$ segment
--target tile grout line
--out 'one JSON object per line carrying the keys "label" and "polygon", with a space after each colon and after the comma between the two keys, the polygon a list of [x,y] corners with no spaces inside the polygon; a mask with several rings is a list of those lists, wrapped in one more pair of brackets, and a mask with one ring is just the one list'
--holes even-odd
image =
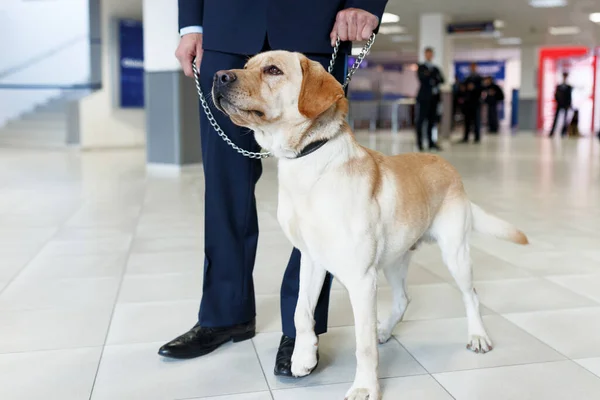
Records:
{"label": "tile grout line", "polygon": [[266,376],[266,373],[263,366],[259,355],[254,341],[254,338],[252,338],[251,341],[256,356],[262,373],[264,378],[267,385],[268,390],[272,400],[274,400],[274,397],[272,389]]}
{"label": "tile grout line", "polygon": [[402,344],[396,336],[392,334],[392,338],[397,342],[416,363],[426,372],[426,374],[436,381],[441,388],[453,399],[456,400],[454,396],[448,391],[446,387],[441,384],[424,366],[421,362],[419,362],[415,356],[410,353],[408,349]]}
{"label": "tile grout line", "polygon": [[147,185],[144,185],[144,190],[140,210],[137,216],[128,250],[125,257],[124,264],[119,283],[118,289],[115,295],[114,301],[108,325],[104,339],[101,352],[95,374],[92,383],[89,398],[91,400],[93,396],[95,387],[106,347],[107,340],[109,335],[118,301],[122,288],[127,269],[128,263],[131,256],[135,241],[137,228],[139,224],[144,211],[147,191],[148,190]]}
{"label": "tile grout line", "polygon": [[57,226],[56,232],[49,237],[38,250],[35,254],[31,256],[28,260],[9,280],[5,282],[6,284],[4,288],[0,289],[0,295],[22,274],[26,267],[30,265],[33,260],[38,257],[44,248],[52,241],[57,237],[60,231],[64,229],[69,221],[84,205],[80,205],[76,210],[69,214],[62,223]]}

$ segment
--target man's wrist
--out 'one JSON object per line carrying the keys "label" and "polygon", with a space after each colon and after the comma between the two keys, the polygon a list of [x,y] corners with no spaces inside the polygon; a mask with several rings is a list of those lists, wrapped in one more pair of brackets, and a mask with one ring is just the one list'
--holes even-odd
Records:
{"label": "man's wrist", "polygon": [[202,34],[203,32],[203,27],[201,26],[187,26],[189,27],[184,27],[180,29],[179,34],[180,32],[180,36],[183,36],[187,34],[193,34],[191,33]]}

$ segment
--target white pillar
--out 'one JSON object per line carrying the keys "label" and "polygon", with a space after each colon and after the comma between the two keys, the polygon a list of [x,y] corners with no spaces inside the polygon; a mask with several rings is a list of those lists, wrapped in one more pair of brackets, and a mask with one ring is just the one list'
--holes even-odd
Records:
{"label": "white pillar", "polygon": [[533,46],[526,46],[521,48],[521,83],[519,91],[518,118],[519,130],[536,130],[537,122],[536,118],[537,114],[537,101],[539,93],[537,85],[538,59],[538,48]]}
{"label": "white pillar", "polygon": [[419,61],[424,62],[424,50],[428,47],[434,48],[434,56],[433,63],[440,68],[445,78],[445,82],[441,87],[441,100],[443,109],[442,120],[438,127],[437,132],[438,138],[446,137],[450,137],[452,114],[451,116],[452,102],[451,86],[454,80],[453,53],[453,44],[447,33],[447,26],[449,22],[449,18],[443,14],[435,13],[423,14],[420,16],[419,35]]}
{"label": "white pillar", "polygon": [[151,164],[164,164],[177,167],[201,162],[201,153],[198,110],[198,99],[193,79],[185,77],[175,56],[175,52],[180,40],[178,29],[178,0],[143,0],[144,28],[144,46],[145,92],[147,116],[146,123],[147,162]]}
{"label": "white pillar", "polygon": [[448,90],[453,82],[454,77],[453,58],[453,43],[447,32],[447,26],[449,22],[449,18],[443,14],[435,13],[430,14],[423,14],[420,16],[419,35],[419,61],[424,62],[424,49],[431,46],[434,50],[434,58],[433,62],[441,68],[447,82],[442,86],[442,90]]}

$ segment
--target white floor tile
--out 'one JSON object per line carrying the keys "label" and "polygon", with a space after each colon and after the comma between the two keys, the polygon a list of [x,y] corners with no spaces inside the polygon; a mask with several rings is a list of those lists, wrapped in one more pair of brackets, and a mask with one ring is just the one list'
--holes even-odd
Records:
{"label": "white floor tile", "polygon": [[271,396],[270,392],[258,392],[254,393],[250,393],[233,395],[228,395],[213,397],[209,397],[190,399],[188,400],[272,400],[272,396]]}
{"label": "white floor tile", "polygon": [[585,368],[599,377],[600,377],[600,357],[595,357],[597,358],[587,358],[585,359],[573,360]]}
{"label": "white floor tile", "polygon": [[107,339],[108,345],[156,342],[160,341],[167,342],[189,330],[197,321],[199,302],[191,299],[191,301],[177,301],[161,303],[140,303],[118,304],[115,309]]}
{"label": "white floor tile", "polygon": [[[352,382],[354,378],[356,365],[355,356],[355,339],[353,326],[344,328],[330,328],[327,334],[320,336],[319,349],[320,360],[317,369],[310,375],[302,379],[284,378],[275,377],[272,372],[274,365],[275,357],[282,333],[271,333],[259,334],[253,339],[271,389],[278,389]],[[381,378],[417,375],[426,373],[423,369],[396,341],[393,340],[379,347],[379,374]]]}
{"label": "white floor tile", "polygon": [[457,400],[504,400],[508,399],[531,400],[562,400],[566,399],[593,400],[600,398],[600,380],[581,367],[571,361],[557,362],[526,365],[438,374],[434,376],[450,393]]}
{"label": "white floor tile", "polygon": [[475,286],[481,303],[493,310],[499,313],[526,312],[531,311],[581,307],[598,305],[595,302],[587,298],[576,294],[571,291],[557,285],[544,279],[536,278],[532,279],[527,279],[494,281],[478,282]]}
{"label": "white floor tile", "polygon": [[60,309],[79,309],[105,307],[111,307],[114,303],[119,286],[119,278],[66,279],[30,280],[17,278],[0,296],[0,312],[4,310]]}
{"label": "white floor tile", "polygon": [[509,365],[559,360],[564,357],[504,319],[499,316],[487,316],[482,319],[495,348],[486,354],[476,354],[466,349],[468,334],[466,318],[461,318],[425,321],[413,321],[401,323],[393,333],[400,342],[415,358],[428,371],[432,373]]}
{"label": "white floor tile", "polygon": [[200,300],[202,295],[202,270],[192,273],[177,273],[163,274],[141,275],[128,275],[124,277],[118,301],[119,303],[146,302],[156,302],[186,300]]}
{"label": "white floor tile", "polygon": [[0,398],[4,400],[23,400],[44,399],[77,400],[88,399],[91,393],[94,380],[102,349],[101,347],[64,350],[43,351],[24,353],[0,354]]}
{"label": "white floor tile", "polygon": [[57,309],[35,310],[0,311],[0,353],[24,352],[28,351],[62,349],[98,346],[103,345],[106,335],[112,310],[112,308],[86,309]]}
{"label": "white floor tile", "polygon": [[525,255],[515,260],[515,264],[526,269],[535,275],[544,276],[564,275],[587,274],[595,274],[600,273],[600,264],[598,261],[586,256],[567,251],[546,251],[542,252],[533,252]]}
{"label": "white floor tile", "polygon": [[126,272],[127,275],[149,274],[186,273],[195,273],[202,272],[204,268],[204,253],[200,251],[191,251],[187,252],[167,252],[153,253],[131,254],[128,261]]}
{"label": "white floor tile", "polygon": [[180,236],[176,237],[146,238],[138,238],[134,240],[132,251],[134,253],[144,253],[167,252],[202,252],[204,244],[202,238],[194,236]]}
{"label": "white floor tile", "polygon": [[53,240],[47,243],[41,251],[39,255],[46,256],[75,255],[112,254],[119,253],[126,253],[129,249],[131,237],[126,236],[120,237],[106,238],[87,240]]}
{"label": "white floor tile", "polygon": [[[526,278],[532,275],[525,270],[516,267],[508,262],[476,248],[472,248],[471,253],[473,276],[473,281],[502,280],[507,279]],[[455,282],[449,271],[441,259],[430,262],[426,262],[421,265],[425,268],[455,286]]]}
{"label": "white floor tile", "polygon": [[118,254],[73,255],[62,255],[58,256],[46,255],[40,255],[32,260],[22,272],[19,277],[20,280],[40,280],[59,279],[82,278],[120,278],[125,267],[126,255]]}
{"label": "white floor tile", "polygon": [[206,356],[191,360],[167,360],[157,355],[157,350],[163,343],[155,343],[113,346],[107,346],[104,351],[92,397],[93,400],[138,399],[150,400],[198,398],[231,394],[264,391],[268,389],[251,340],[239,343],[226,345]]}
{"label": "white floor tile", "polygon": [[594,300],[598,303],[600,303],[600,274],[593,275],[562,276],[547,278],[553,282],[570,290],[579,295],[587,297]]}
{"label": "white floor tile", "polygon": [[596,357],[600,356],[600,308],[584,308],[580,309],[559,310],[514,314],[506,314],[505,317],[520,327],[566,356],[573,359],[577,358]]}
{"label": "white floor tile", "polygon": [[[399,399],[422,400],[452,400],[452,398],[434,379],[427,375],[417,376],[398,378],[381,379],[380,382],[382,394],[382,400],[395,400]],[[307,399],[316,400],[320,400],[343,399],[351,384],[346,383],[322,386],[314,386],[291,389],[274,390],[273,395],[275,400],[303,400]]]}

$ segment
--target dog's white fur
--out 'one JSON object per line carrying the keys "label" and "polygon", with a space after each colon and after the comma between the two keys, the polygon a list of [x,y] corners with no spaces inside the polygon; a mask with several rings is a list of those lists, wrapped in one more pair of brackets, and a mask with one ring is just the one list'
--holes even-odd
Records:
{"label": "dog's white fur", "polygon": [[[258,143],[279,158],[279,192],[278,219],[287,237],[301,252],[300,292],[295,317],[297,336],[292,361],[292,373],[298,377],[308,375],[316,365],[318,339],[314,332],[314,311],[327,271],[331,272],[348,290],[355,316],[357,369],[354,383],[345,398],[355,400],[377,400],[381,397],[378,379],[378,343],[386,342],[405,312],[409,302],[406,292],[406,274],[412,251],[424,240],[438,242],[444,260],[462,293],[468,321],[468,348],[481,354],[492,349],[492,343],[486,332],[480,316],[478,296],[473,288],[468,238],[472,229],[522,244],[528,243],[526,236],[507,223],[488,214],[468,200],[458,173],[449,163],[437,156],[414,154],[389,157],[358,145],[345,121],[347,104],[340,86],[321,66],[296,53],[270,52],[253,57],[244,70],[230,71],[238,77],[233,84],[212,90],[217,107],[229,115],[235,123],[253,129]],[[382,269],[392,288],[394,302],[391,314],[377,326],[376,300],[377,272]],[[320,139],[330,139],[325,145],[305,157],[295,158],[307,144]]]}

